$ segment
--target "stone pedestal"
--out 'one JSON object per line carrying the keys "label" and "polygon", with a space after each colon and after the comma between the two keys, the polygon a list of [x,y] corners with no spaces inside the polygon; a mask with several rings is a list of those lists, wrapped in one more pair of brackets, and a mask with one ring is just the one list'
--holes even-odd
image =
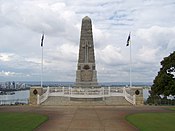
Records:
{"label": "stone pedestal", "polygon": [[143,93],[143,88],[141,87],[132,87],[131,90],[131,95],[135,95],[136,101],[136,105],[143,105],[144,104]]}
{"label": "stone pedestal", "polygon": [[37,105],[37,96],[38,94],[41,95],[43,94],[43,88],[38,86],[34,86],[36,87],[31,87],[30,89],[30,93],[29,104],[32,105]]}

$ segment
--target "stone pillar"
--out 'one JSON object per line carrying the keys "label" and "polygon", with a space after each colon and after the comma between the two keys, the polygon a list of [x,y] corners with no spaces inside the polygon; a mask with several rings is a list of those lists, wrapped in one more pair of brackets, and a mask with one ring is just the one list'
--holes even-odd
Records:
{"label": "stone pillar", "polygon": [[134,104],[139,105],[143,105],[144,104],[143,93],[143,88],[141,87],[132,87],[131,90],[131,95],[135,95],[136,103]]}
{"label": "stone pillar", "polygon": [[82,19],[82,23],[80,39],[79,54],[78,62],[77,66],[76,77],[76,82],[75,86],[78,87],[86,88],[99,87],[97,81],[97,74],[95,62],[94,44],[93,39],[92,24],[91,19],[87,16]]}
{"label": "stone pillar", "polygon": [[30,93],[29,104],[32,105],[37,105],[37,96],[38,94],[41,95],[43,94],[43,88],[41,87],[35,86],[30,88]]}

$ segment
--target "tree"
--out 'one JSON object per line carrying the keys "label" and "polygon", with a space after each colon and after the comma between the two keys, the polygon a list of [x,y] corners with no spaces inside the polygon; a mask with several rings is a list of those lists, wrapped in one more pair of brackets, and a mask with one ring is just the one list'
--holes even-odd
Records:
{"label": "tree", "polygon": [[175,74],[174,76],[175,72],[175,51],[167,57],[164,58],[161,62],[162,68],[161,66],[159,73],[158,71],[158,75],[155,78],[153,82],[153,84],[151,88],[151,96],[158,96],[162,95],[166,96],[173,95],[174,97],[175,93]]}

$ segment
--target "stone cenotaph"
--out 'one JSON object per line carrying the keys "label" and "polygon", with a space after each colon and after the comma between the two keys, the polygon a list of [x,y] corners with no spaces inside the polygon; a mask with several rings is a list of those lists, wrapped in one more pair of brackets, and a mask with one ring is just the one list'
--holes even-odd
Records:
{"label": "stone cenotaph", "polygon": [[92,24],[91,19],[87,16],[82,19],[81,33],[80,37],[79,54],[78,62],[77,66],[76,75],[76,81],[75,85],[76,87],[89,88],[98,87],[97,78],[97,74],[95,62],[94,48],[93,37],[92,28]]}

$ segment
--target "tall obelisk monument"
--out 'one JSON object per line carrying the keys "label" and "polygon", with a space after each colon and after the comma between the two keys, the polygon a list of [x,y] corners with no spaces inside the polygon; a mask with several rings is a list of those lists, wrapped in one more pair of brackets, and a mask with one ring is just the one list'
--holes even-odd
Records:
{"label": "tall obelisk monument", "polygon": [[87,88],[92,87],[96,87],[98,86],[97,79],[97,73],[95,63],[94,48],[93,37],[92,30],[92,26],[91,19],[87,16],[82,19],[81,34],[80,39],[79,52],[79,56],[77,68],[76,75],[76,87],[83,87]]}

